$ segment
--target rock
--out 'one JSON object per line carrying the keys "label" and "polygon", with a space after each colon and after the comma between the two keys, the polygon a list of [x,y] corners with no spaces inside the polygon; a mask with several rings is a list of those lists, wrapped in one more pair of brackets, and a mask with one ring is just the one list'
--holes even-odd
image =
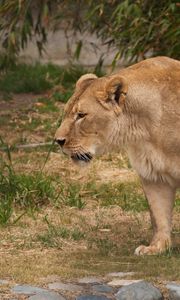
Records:
{"label": "rock", "polygon": [[19,294],[34,295],[32,294],[42,293],[49,292],[45,289],[36,287],[28,285],[17,285],[15,286],[10,290],[14,293]]}
{"label": "rock", "polygon": [[58,294],[54,292],[46,292],[42,293],[39,293],[33,296],[31,296],[30,295],[29,300],[65,300],[65,298]]}
{"label": "rock", "polygon": [[54,282],[56,283],[51,283],[48,285],[49,289],[56,290],[62,290],[66,291],[75,292],[81,291],[83,290],[82,286],[77,285],[69,283],[68,285],[68,283],[66,284],[59,282]]}
{"label": "rock", "polygon": [[110,282],[108,282],[108,285],[115,286],[124,286],[129,285],[133,283],[137,283],[143,281],[141,280],[128,280],[118,279],[114,279]]}
{"label": "rock", "polygon": [[7,280],[0,280],[0,285],[5,285],[9,283],[9,281]]}
{"label": "rock", "polygon": [[79,296],[75,299],[78,300],[111,300],[105,296],[101,296],[91,295],[82,295],[80,296]]}
{"label": "rock", "polygon": [[174,282],[170,283],[169,282],[166,286],[169,292],[169,296],[170,300],[180,300],[180,284],[177,284]]}
{"label": "rock", "polygon": [[105,284],[95,284],[97,285],[93,285],[92,288],[93,292],[106,293],[111,293],[113,290],[113,288]]}
{"label": "rock", "polygon": [[163,299],[162,295],[158,289],[151,284],[147,282],[143,281],[140,282],[131,284],[132,285],[125,286],[119,289],[118,293],[116,295],[116,299],[119,300],[161,300]]}
{"label": "rock", "polygon": [[112,273],[108,273],[107,276],[110,277],[116,277],[123,278],[129,276],[131,276],[135,274],[135,272],[114,272]]}
{"label": "rock", "polygon": [[88,284],[99,283],[101,282],[100,279],[99,279],[95,277],[85,277],[80,279],[79,278],[78,283],[84,284]]}

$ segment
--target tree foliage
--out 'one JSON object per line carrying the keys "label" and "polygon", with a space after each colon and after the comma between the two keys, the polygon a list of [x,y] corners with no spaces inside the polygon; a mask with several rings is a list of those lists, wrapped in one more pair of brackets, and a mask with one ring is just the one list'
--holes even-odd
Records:
{"label": "tree foliage", "polygon": [[[61,26],[65,30],[69,29],[81,32],[88,31],[96,34],[102,41],[110,46],[116,46],[117,53],[114,59],[114,63],[121,57],[129,58],[133,60],[144,58],[147,53],[150,55],[167,55],[175,58],[179,58],[180,52],[180,32],[179,19],[180,5],[178,1],[172,0],[106,0],[108,1],[100,0],[53,0],[0,0],[0,35],[2,46],[4,53],[2,64],[6,64],[13,61],[18,55],[21,49],[26,47],[29,40],[34,39],[41,54],[47,41],[47,34],[48,30],[56,30]],[[78,56],[83,45],[83,41],[80,41],[76,53]]]}
{"label": "tree foliage", "polygon": [[146,1],[138,0],[135,1],[131,0],[125,0],[123,1],[111,1],[111,5],[108,5],[106,1],[101,1],[98,7],[92,0],[92,6],[94,6],[94,10],[90,8],[89,18],[91,23],[90,27],[101,37],[111,45],[116,45],[118,51],[115,60],[122,56],[129,57],[134,60],[142,58],[149,52],[149,55],[165,55],[177,58],[180,54],[180,35],[179,16],[178,11],[180,7],[177,1],[163,0],[144,0]]}

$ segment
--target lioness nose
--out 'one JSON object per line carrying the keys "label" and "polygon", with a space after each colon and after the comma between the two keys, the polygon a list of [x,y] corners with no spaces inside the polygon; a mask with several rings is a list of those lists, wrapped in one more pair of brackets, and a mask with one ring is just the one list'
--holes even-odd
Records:
{"label": "lioness nose", "polygon": [[62,147],[65,143],[66,139],[56,139],[55,141]]}

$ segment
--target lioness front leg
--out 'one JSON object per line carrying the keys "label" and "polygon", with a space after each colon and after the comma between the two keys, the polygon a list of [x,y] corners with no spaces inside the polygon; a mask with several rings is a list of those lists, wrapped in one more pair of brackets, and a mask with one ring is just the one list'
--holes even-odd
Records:
{"label": "lioness front leg", "polygon": [[145,255],[145,254],[149,255],[161,253],[167,249],[171,246],[171,229],[172,213],[175,195],[175,189],[171,187],[168,183],[157,182],[150,182],[142,179],[143,188],[149,204],[152,224],[153,228],[153,238],[151,244],[148,246],[140,245],[135,251],[135,255]]}

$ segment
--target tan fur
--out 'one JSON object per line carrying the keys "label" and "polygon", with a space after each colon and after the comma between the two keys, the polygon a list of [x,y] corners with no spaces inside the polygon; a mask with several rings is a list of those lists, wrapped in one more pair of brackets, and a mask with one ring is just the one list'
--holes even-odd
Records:
{"label": "tan fur", "polygon": [[139,255],[148,254],[155,254],[163,251],[171,245],[171,226],[172,212],[176,188],[180,187],[180,62],[166,57],[155,57],[157,58],[148,59],[132,66],[119,71],[118,73],[107,77],[97,78],[92,74],[88,74],[80,78],[77,83],[75,91],[68,103],[66,109],[66,114],[63,122],[57,131],[55,137],[57,141],[64,140],[63,151],[82,163],[88,162],[92,156],[114,150],[119,151],[122,147],[126,147],[130,160],[132,165],[139,175],[142,181],[143,188],[149,203],[154,234],[151,244],[147,247],[142,245],[136,249],[135,253]]}

